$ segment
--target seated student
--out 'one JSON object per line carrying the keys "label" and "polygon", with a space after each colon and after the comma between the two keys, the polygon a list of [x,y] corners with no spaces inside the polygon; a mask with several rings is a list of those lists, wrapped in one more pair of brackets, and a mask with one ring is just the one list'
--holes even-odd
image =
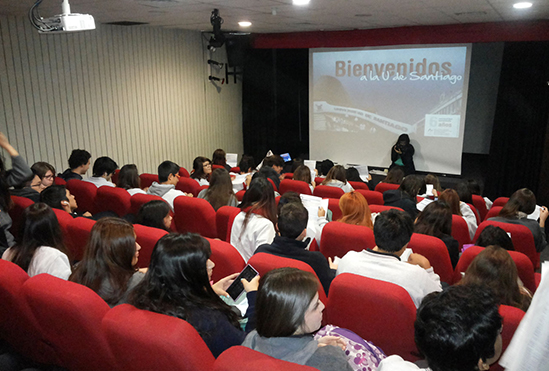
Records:
{"label": "seated student", "polygon": [[446,202],[450,206],[452,214],[460,216],[464,219],[468,227],[468,229],[471,240],[473,240],[475,234],[478,227],[476,217],[473,211],[466,203],[460,201],[459,196],[455,190],[451,189],[447,189],[439,194],[439,200]]}
{"label": "seated student", "polygon": [[63,242],[63,236],[55,214],[49,206],[43,203],[35,203],[24,210],[21,221],[21,227],[19,235],[19,243],[7,249],[2,256],[2,259],[10,261],[16,264],[26,271],[30,277],[43,273],[47,273],[62,279],[67,280],[71,273],[71,266],[68,257],[68,253]]}
{"label": "seated student", "polygon": [[337,165],[332,167],[328,173],[325,179],[322,183],[322,185],[326,185],[328,186],[340,188],[346,193],[354,191],[354,189],[347,181],[344,167],[340,165]]}
{"label": "seated student", "polygon": [[205,157],[199,156],[194,159],[193,164],[193,171],[190,176],[190,177],[198,182],[200,186],[209,185],[209,178],[212,172],[212,168],[211,161]]}
{"label": "seated student", "polygon": [[536,205],[536,198],[533,192],[526,188],[516,190],[500,212],[499,216],[490,218],[489,220],[494,221],[512,224],[516,224],[525,226],[532,232],[537,252],[541,252],[546,248],[547,244],[545,232],[545,224],[546,220],[549,215],[549,212],[545,206],[541,207],[539,219],[539,223],[534,220],[526,218],[528,215],[534,212]]}
{"label": "seated student", "polygon": [[249,333],[242,344],[244,346],[278,359],[312,367],[322,371],[348,371],[352,369],[343,350],[345,343],[342,339],[334,336],[328,336],[315,340],[312,335],[321,327],[324,305],[319,299],[318,292],[318,282],[312,273],[303,271],[293,268],[279,268],[271,271],[261,278],[257,296],[256,315],[256,330]]}
{"label": "seated student", "polygon": [[212,155],[212,159],[211,163],[214,165],[219,165],[223,166],[226,171],[227,169],[227,172],[230,172],[231,168],[231,166],[227,164],[226,156],[226,152],[222,149],[216,149]]}
{"label": "seated student", "polygon": [[165,230],[171,233],[171,226],[173,218],[171,214],[171,210],[169,205],[165,201],[159,200],[153,200],[142,205],[139,210],[136,219],[135,223],[138,224]]}
{"label": "seated student", "polygon": [[15,196],[28,198],[34,202],[40,202],[40,192],[42,191],[40,178],[32,172],[26,179],[22,179],[20,184],[14,185],[14,188],[9,191],[11,195]]}
{"label": "seated student", "polygon": [[404,178],[404,172],[401,168],[397,166],[390,169],[385,178],[381,181],[382,183],[395,184],[401,184]]}
{"label": "seated student", "polygon": [[239,252],[246,263],[259,245],[271,243],[276,235],[275,226],[277,221],[276,212],[276,205],[273,188],[270,182],[264,177],[256,177],[251,181],[249,189],[245,193],[240,207],[241,211],[235,218],[231,229],[230,242]]}
{"label": "seated student", "polygon": [[253,156],[245,155],[243,155],[240,162],[239,163],[240,174],[248,174],[252,172],[255,167],[255,162]]}
{"label": "seated student", "polygon": [[92,183],[98,187],[105,186],[116,187],[116,185],[111,182],[111,178],[118,166],[115,161],[105,155],[96,159],[93,166],[93,176],[82,180]]}
{"label": "seated student", "polygon": [[442,201],[434,201],[425,207],[425,209],[420,213],[415,222],[414,231],[417,233],[433,236],[438,238],[444,242],[448,251],[453,268],[456,266],[459,259],[459,243],[452,236],[452,214],[449,205]]}
{"label": "seated student", "polygon": [[271,244],[265,244],[258,247],[255,253],[261,252],[302,261],[311,266],[317,275],[326,293],[328,293],[331,282],[335,276],[337,265],[332,263],[331,259],[327,260],[320,252],[307,251],[308,239],[304,241],[307,233],[308,212],[301,203],[293,202],[285,205],[281,209],[278,216],[278,224],[277,224],[280,236],[276,236]]}
{"label": "seated student", "polygon": [[40,192],[50,186],[53,185],[55,176],[55,168],[50,164],[46,162],[35,162],[31,167],[31,169],[35,175],[39,177],[39,186],[37,191]]}
{"label": "seated student", "polygon": [[82,214],[79,214],[74,211],[78,208],[78,206],[75,198],[65,186],[59,185],[52,185],[43,191],[40,195],[40,201],[46,204],[52,208],[57,209],[63,210],[70,214],[73,217],[83,216],[86,217],[91,217],[92,215],[89,211]]}
{"label": "seated student", "polygon": [[[467,186],[469,190],[469,192],[473,195],[477,195],[482,197],[481,188],[479,184],[476,180],[472,179],[468,179],[470,180],[467,180]],[[488,197],[483,197],[484,201],[485,201],[486,209],[488,210],[492,207],[493,203]]]}
{"label": "seated student", "polygon": [[192,194],[174,189],[180,177],[179,172],[180,166],[171,161],[163,161],[158,167],[158,174],[159,182],[155,182],[148,188],[147,194],[157,195],[167,201],[173,212],[173,204],[175,197],[184,196],[192,197]]}
{"label": "seated student", "polygon": [[399,189],[395,190],[388,190],[383,193],[384,205],[399,207],[408,213],[412,219],[416,218],[419,212],[416,207],[418,194],[424,194],[426,191],[426,186],[424,178],[418,175],[408,175],[400,185]]}
{"label": "seated student", "polygon": [[469,265],[463,278],[457,284],[466,286],[477,285],[483,285],[491,288],[498,304],[502,304],[516,307],[524,311],[527,311],[532,299],[532,293],[519,281],[517,268],[512,258],[508,252],[500,246],[494,245],[490,245],[478,254]]}
{"label": "seated student", "polygon": [[367,201],[363,195],[353,190],[352,192],[344,194],[339,201],[339,207],[342,213],[342,217],[338,221],[343,223],[355,225],[365,226],[371,229],[373,229],[372,215]]}
{"label": "seated student", "polygon": [[198,198],[206,199],[216,211],[221,207],[226,205],[235,207],[239,204],[233,189],[233,185],[229,173],[224,169],[217,168],[212,172],[210,184],[208,188],[204,189],[198,194]]}
{"label": "seated student", "polygon": [[138,261],[140,246],[136,241],[134,227],[128,222],[119,218],[103,218],[94,224],[84,251],[83,259],[77,264],[69,280],[86,286],[94,291],[112,307],[126,302],[128,293],[143,279],[144,273],[136,267]]}
{"label": "seated student", "polygon": [[135,194],[146,194],[146,190],[140,189],[140,179],[137,167],[135,164],[125,164],[121,169],[118,175],[117,187],[125,189],[132,196]]}
{"label": "seated student", "polygon": [[[238,275],[237,273],[224,278],[212,285],[211,282],[214,264],[210,259],[211,251],[208,241],[196,234],[179,234],[173,233],[164,236],[157,242],[152,253],[149,268],[144,278],[130,295],[128,302],[138,308],[180,318],[188,322],[197,330],[215,358],[231,346],[240,345],[246,336],[239,323],[240,316],[219,297],[227,295],[226,290]],[[246,325],[246,330],[250,331],[254,326],[255,293],[258,287],[259,275],[249,282],[242,280],[249,304],[246,316],[249,320]]]}
{"label": "seated student", "polygon": [[492,245],[496,245],[501,247],[509,251],[515,251],[514,246],[511,238],[502,228],[492,225],[488,225],[480,234],[475,244],[478,246],[485,247]]}
{"label": "seated student", "polygon": [[424,179],[427,186],[428,185],[432,185],[433,189],[431,194],[426,193],[420,196],[425,198],[428,197],[432,198],[437,197],[443,192],[439,179],[436,175],[432,174],[427,174]]}
{"label": "seated student", "polygon": [[435,273],[428,260],[421,255],[412,253],[409,257],[407,262],[401,261],[400,257],[407,247],[413,232],[413,222],[408,214],[399,210],[391,209],[379,214],[374,225],[374,235],[377,246],[372,249],[364,250],[360,252],[354,251],[349,252],[338,262],[337,274],[346,273],[351,273],[396,284],[404,288],[410,295],[417,308],[424,296],[434,291],[442,291],[440,277]]}
{"label": "seated student", "polygon": [[62,174],[58,174],[59,177],[66,181],[71,179],[75,179],[82,180],[82,176],[88,171],[90,164],[91,155],[88,151],[79,149],[74,149],[71,154],[68,160],[69,168],[65,170]]}
{"label": "seated student", "polygon": [[280,181],[285,178],[281,174],[284,165],[284,161],[281,156],[277,155],[266,157],[263,161],[263,165],[259,171],[259,174],[271,179],[274,183],[277,189],[280,187]]}
{"label": "seated student", "polygon": [[334,162],[328,159],[327,159],[316,163],[318,164],[317,165],[317,170],[319,170],[319,176],[327,176],[327,175],[329,172],[334,166]]}
{"label": "seated student", "polygon": [[501,354],[502,350],[502,340],[501,335],[502,319],[498,311],[498,306],[490,290],[484,287],[476,287],[452,286],[442,292],[429,294],[422,302],[417,312],[415,324],[415,340],[419,351],[424,355],[429,367],[424,369],[395,355],[386,358],[379,363],[378,371],[403,371],[410,370],[443,371],[453,370],[468,371],[489,370],[491,365],[495,363]]}
{"label": "seated student", "polygon": [[308,184],[312,194],[316,185],[315,181],[312,178],[310,168],[304,165],[301,165],[294,170],[293,175],[293,180],[303,181]]}
{"label": "seated student", "polygon": [[369,189],[370,187],[368,180],[369,182],[372,178],[370,174],[368,174],[367,181],[364,181],[360,176],[360,174],[358,170],[354,167],[350,167],[346,169],[346,175],[347,181],[359,182],[364,184],[368,186]]}

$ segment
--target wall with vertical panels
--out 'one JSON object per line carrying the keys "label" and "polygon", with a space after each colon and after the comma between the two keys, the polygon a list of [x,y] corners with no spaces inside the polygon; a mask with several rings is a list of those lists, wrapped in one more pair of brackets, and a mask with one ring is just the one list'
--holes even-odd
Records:
{"label": "wall with vertical panels", "polygon": [[[41,160],[49,162],[62,172],[67,166],[67,160],[72,148],[85,148],[92,154],[92,160],[103,155],[112,157],[118,164],[135,163],[141,172],[156,172],[156,168],[162,160],[170,159],[187,168],[191,168],[193,158],[199,155],[210,157],[216,148],[223,148],[228,152],[243,153],[242,130],[241,82],[214,86],[208,80],[209,71],[205,41],[201,33],[148,27],[129,27],[98,25],[95,31],[65,34],[39,35],[26,18],[0,17],[0,128],[29,163]],[[225,62],[225,56],[220,49],[213,57],[216,61]],[[217,76],[224,77],[224,71],[214,71]]]}

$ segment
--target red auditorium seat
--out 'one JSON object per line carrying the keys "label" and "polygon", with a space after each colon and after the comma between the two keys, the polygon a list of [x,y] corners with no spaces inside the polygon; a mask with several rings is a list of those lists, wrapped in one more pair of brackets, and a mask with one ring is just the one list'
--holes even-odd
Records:
{"label": "red auditorium seat", "polygon": [[327,304],[327,298],[323,288],[314,270],[308,264],[298,260],[277,256],[265,253],[257,253],[252,256],[248,262],[249,265],[256,269],[260,276],[264,276],[268,272],[275,269],[286,267],[291,267],[306,271],[314,274],[317,279],[319,288],[318,290],[319,298],[323,303]]}
{"label": "red auditorium seat", "polygon": [[509,198],[507,197],[499,197],[494,200],[492,207],[497,206],[501,206],[501,207],[505,206],[505,205],[509,200]]}
{"label": "red auditorium seat", "polygon": [[136,215],[137,215],[141,206],[151,201],[157,200],[164,201],[162,197],[154,195],[144,194],[138,193],[131,196],[130,201],[131,206],[130,209],[130,213]]}
{"label": "red auditorium seat", "polygon": [[473,204],[467,203],[467,204],[475,216],[477,224],[477,225],[481,223],[482,221],[481,217],[480,216],[479,212],[475,206]]}
{"label": "red auditorium seat", "polygon": [[77,260],[81,260],[83,256],[84,252],[91,230],[95,223],[95,221],[87,218],[81,217],[77,217],[70,222],[67,227],[70,237],[71,242],[67,248],[70,248],[71,258]]}
{"label": "red auditorium seat", "polygon": [[492,206],[491,208],[486,215],[484,221],[488,220],[490,218],[498,216],[503,207],[501,206]]}
{"label": "red auditorium seat", "polygon": [[120,169],[116,169],[113,174],[111,180],[112,183],[116,184],[118,183],[118,179],[120,171]]}
{"label": "red auditorium seat", "polygon": [[463,217],[458,215],[452,215],[452,237],[458,241],[459,245],[459,251],[463,250],[462,249],[464,244],[470,244],[471,240],[469,232],[467,223]]}
{"label": "red auditorium seat", "polygon": [[68,213],[66,211],[59,209],[52,209],[56,215],[59,224],[63,235],[63,239],[67,250],[71,253],[69,257],[70,260],[74,259],[71,252],[77,251],[80,244],[80,241],[74,241],[70,233],[69,226],[73,221],[74,218]]}
{"label": "red auditorium seat", "polygon": [[40,326],[24,297],[22,289],[23,285],[29,278],[26,272],[17,265],[5,260],[0,260],[0,338],[10,344],[14,350],[30,358],[35,361],[47,364],[60,363],[55,351],[43,338],[40,330]]}
{"label": "red auditorium seat", "polygon": [[327,258],[333,258],[337,256],[341,258],[349,251],[362,251],[362,250],[375,247],[375,240],[373,232],[370,228],[364,226],[352,225],[339,222],[328,222],[324,227],[322,233],[319,250]]}
{"label": "red auditorium seat", "polygon": [[339,207],[339,198],[328,198],[328,203],[329,203],[328,207],[331,212],[332,210],[332,221],[336,221],[340,219],[342,217],[342,213],[340,208]]}
{"label": "red auditorium seat", "polygon": [[372,191],[364,189],[358,189],[357,192],[363,195],[366,199],[369,205],[369,206],[374,205],[384,205],[383,197],[382,193],[376,191]]}
{"label": "red auditorium seat", "polygon": [[367,184],[362,182],[356,181],[348,181],[349,184],[356,190],[370,190]]}
{"label": "red auditorium seat", "polygon": [[418,361],[417,350],[414,339],[414,324],[416,317],[416,308],[408,292],[403,288],[394,284],[348,273],[337,275],[331,284],[329,298],[325,313],[324,322],[349,329],[380,348],[388,355],[396,354],[409,361]]}
{"label": "red auditorium seat", "polygon": [[67,182],[63,179],[57,176],[54,179],[54,184],[57,185],[62,185],[66,186]]}
{"label": "red auditorium seat", "polygon": [[128,304],[122,304],[108,311],[102,322],[102,328],[115,357],[119,370],[127,370],[142,371],[155,370],[208,371],[212,369],[215,360],[212,354],[196,330],[187,322],[181,319],[166,315],[138,309]]}
{"label": "red auditorium seat", "polygon": [[76,179],[72,179],[67,182],[67,187],[72,195],[74,195],[78,205],[77,211],[82,212],[89,212],[95,214],[96,212],[95,201],[97,193],[97,187],[93,184],[89,182],[83,181]]}
{"label": "red auditorium seat", "polygon": [[212,253],[210,259],[216,264],[213,271],[212,280],[215,282],[234,273],[238,273],[242,271],[246,264],[238,251],[228,242],[207,238],[209,242]]}
{"label": "red auditorium seat", "polygon": [[325,198],[332,198],[339,199],[345,192],[341,189],[342,188],[323,185],[317,185],[314,190],[313,193],[314,196]]}
{"label": "red auditorium seat", "polygon": [[10,233],[17,239],[19,235],[19,231],[22,215],[25,209],[35,202],[25,197],[13,196],[12,194],[11,198],[13,205],[8,212],[12,220],[12,225],[10,229]]}
{"label": "red auditorium seat", "polygon": [[289,180],[293,179],[293,174],[295,173],[285,173],[284,175],[284,179],[289,179]]}
{"label": "red auditorium seat", "polygon": [[180,166],[179,174],[181,177],[190,178],[190,174],[189,173],[185,168],[181,167]]}
{"label": "red auditorium seat", "polygon": [[264,371],[314,371],[318,369],[307,366],[297,364],[276,359],[264,354],[243,346],[233,346],[221,354],[216,360],[214,364],[213,371],[255,371],[259,370]]}
{"label": "red auditorium seat", "polygon": [[139,253],[138,266],[140,268],[148,267],[150,262],[151,255],[155,245],[159,239],[168,233],[167,231],[157,228],[145,226],[138,224],[134,224],[134,228],[136,235],[136,242],[142,247]]}
{"label": "red auditorium seat", "polygon": [[63,280],[48,274],[41,274],[27,280],[23,286],[23,293],[33,313],[40,324],[45,324],[41,331],[48,344],[55,348],[60,360],[60,366],[70,370],[90,371],[116,369],[115,361],[101,327],[103,318],[110,308],[107,303],[89,288],[76,283]]}
{"label": "red auditorium seat", "polygon": [[158,176],[157,174],[143,173],[139,175],[140,179],[140,185],[142,188],[146,188],[151,186],[153,182],[157,182],[159,181]]}
{"label": "red auditorium seat", "polygon": [[376,185],[375,190],[382,193],[388,190],[395,190],[399,188],[400,186],[401,185],[397,184],[386,183],[381,182]]}
{"label": "red auditorium seat", "polygon": [[[504,305],[500,305],[499,312],[503,319],[502,340],[502,354],[504,353],[510,343],[513,336],[521,321],[525,314],[525,312],[515,307]],[[490,371],[502,371],[505,369],[496,363],[490,367]]]}
{"label": "red auditorium seat", "polygon": [[448,251],[446,246],[441,239],[431,236],[422,234],[414,233],[408,246],[415,253],[425,256],[429,261],[435,273],[439,275],[442,282],[450,284],[454,283],[453,276],[454,272]]}
{"label": "red auditorium seat", "polygon": [[[536,290],[539,282],[536,282],[536,274],[532,263],[525,254],[515,251],[508,251],[516,265],[519,277],[526,288],[528,288],[533,294]],[[484,248],[479,246],[471,246],[462,254],[454,271],[454,284],[461,280],[463,274],[474,259]]]}
{"label": "red auditorium seat", "polygon": [[403,209],[398,207],[392,206],[379,205],[373,204],[374,205],[369,205],[371,213],[378,213],[391,209],[395,209],[399,210],[404,211]]}
{"label": "red auditorium seat", "polygon": [[486,226],[493,225],[501,228],[507,232],[510,233],[515,251],[524,253],[532,262],[535,269],[539,268],[540,262],[540,254],[536,251],[534,239],[531,231],[526,226],[501,222],[487,220],[480,224],[474,237],[473,242],[477,242],[478,238]]}
{"label": "red auditorium seat", "polygon": [[282,195],[286,193],[287,192],[295,192],[301,194],[312,195],[312,193],[309,186],[306,182],[297,180],[285,179],[281,181],[280,186],[280,194]]}
{"label": "red auditorium seat", "polygon": [[486,204],[482,196],[476,195],[472,195],[472,198],[473,204],[477,210],[478,210],[481,221],[485,219],[486,214],[488,213],[488,209],[486,208]]}
{"label": "red auditorium seat", "polygon": [[226,168],[222,165],[211,164],[213,165],[211,165],[212,167],[212,171],[216,169],[222,169]]}
{"label": "red auditorium seat", "polygon": [[266,178],[271,184],[275,192],[276,190],[278,193],[278,189],[276,185],[272,179],[268,178]]}
{"label": "red auditorium seat", "polygon": [[181,177],[176,185],[176,189],[184,192],[193,194],[194,197],[197,197],[202,188],[201,187],[197,181],[189,177],[189,178],[185,177]]}
{"label": "red auditorium seat", "polygon": [[237,192],[236,195],[237,200],[240,202],[243,200],[244,195],[246,191],[245,190],[241,190]]}
{"label": "red auditorium seat", "polygon": [[216,224],[218,233],[218,237],[223,241],[230,242],[230,234],[232,227],[234,219],[238,214],[241,210],[237,207],[227,206],[223,206],[217,210],[216,215]]}
{"label": "red auditorium seat", "polygon": [[317,186],[322,184],[322,183],[325,179],[325,177],[315,177],[315,183]]}
{"label": "red auditorium seat", "polygon": [[240,174],[240,168],[238,167],[232,167],[230,170],[231,173],[235,173]]}
{"label": "red auditorium seat", "polygon": [[116,187],[102,186],[97,189],[97,193],[95,201],[96,208],[96,212],[108,211],[112,211],[116,213],[120,218],[130,213],[131,207],[131,196],[125,189]]}
{"label": "red auditorium seat", "polygon": [[217,238],[216,213],[212,206],[208,201],[194,197],[177,197],[174,201],[174,221],[177,231],[181,233],[185,233],[189,232],[193,233],[197,233],[204,237]]}

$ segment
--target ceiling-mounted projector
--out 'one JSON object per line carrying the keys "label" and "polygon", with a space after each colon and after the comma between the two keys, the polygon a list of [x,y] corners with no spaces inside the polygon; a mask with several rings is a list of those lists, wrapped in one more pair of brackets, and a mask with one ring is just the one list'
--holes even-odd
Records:
{"label": "ceiling-mounted projector", "polygon": [[84,14],[71,13],[68,0],[63,0],[62,5],[62,14],[47,18],[42,18],[38,13],[38,7],[43,0],[38,0],[31,8],[29,12],[29,18],[33,26],[41,33],[51,33],[70,32],[90,30],[95,29],[95,24],[93,16]]}

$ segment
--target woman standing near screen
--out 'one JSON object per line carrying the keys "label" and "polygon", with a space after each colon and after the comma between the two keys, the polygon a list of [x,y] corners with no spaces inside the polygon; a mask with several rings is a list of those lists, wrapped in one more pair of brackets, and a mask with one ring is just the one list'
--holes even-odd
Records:
{"label": "woman standing near screen", "polygon": [[401,134],[398,139],[396,143],[391,150],[391,157],[392,163],[390,169],[396,166],[401,167],[406,175],[413,174],[415,173],[415,168],[413,160],[413,156],[415,151],[414,147],[410,143],[410,139],[408,134]]}

